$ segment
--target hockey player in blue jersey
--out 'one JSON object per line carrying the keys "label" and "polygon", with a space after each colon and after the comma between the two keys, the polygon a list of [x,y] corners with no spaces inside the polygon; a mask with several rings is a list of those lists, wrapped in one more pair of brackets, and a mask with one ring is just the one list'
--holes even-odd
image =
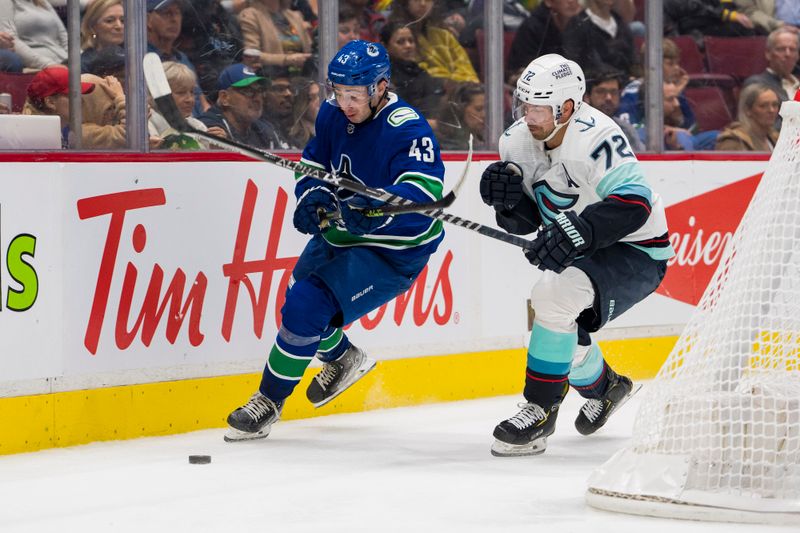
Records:
{"label": "hockey player in blue jersey", "polygon": [[[333,399],[372,369],[376,363],[350,341],[341,328],[408,290],[444,237],[442,222],[417,214],[377,217],[365,217],[365,210],[383,206],[382,202],[347,192],[306,176],[298,176],[295,189],[297,203],[293,219],[296,230],[312,236],[296,263],[282,312],[282,323],[266,363],[259,389],[245,405],[233,411],[227,419],[230,428],[224,439],[231,441],[264,438],[279,418],[286,398],[290,395],[315,356],[324,363],[306,391],[307,399],[318,408]],[[437,141],[424,116],[388,90],[391,69],[387,51],[379,44],[356,40],[343,46],[328,65],[329,98],[322,106],[316,120],[316,134],[303,151],[302,162],[418,202],[427,202],[442,198],[444,169]]]}
{"label": "hockey player in blue jersey", "polygon": [[554,432],[559,406],[571,386],[586,399],[575,421],[576,429],[585,436],[598,430],[635,390],[630,379],[613,371],[590,335],[656,290],[666,272],[666,260],[674,254],[669,241],[663,203],[646,182],[641,168],[622,131],[610,118],[582,101],[586,85],[581,66],[554,53],[533,60],[518,79],[514,105],[516,121],[501,135],[499,148],[501,161],[490,164],[481,177],[480,190],[483,201],[495,209],[497,223],[509,233],[524,235],[537,232],[530,249],[525,249],[527,260],[544,272],[530,293],[535,315],[529,347],[521,411],[494,428],[493,456],[535,455],[545,451],[548,436]]}

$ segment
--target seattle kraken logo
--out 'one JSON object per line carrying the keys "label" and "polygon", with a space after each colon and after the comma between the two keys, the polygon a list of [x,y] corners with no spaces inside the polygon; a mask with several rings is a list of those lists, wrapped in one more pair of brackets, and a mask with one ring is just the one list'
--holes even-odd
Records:
{"label": "seattle kraken logo", "polygon": [[543,224],[553,223],[559,213],[565,211],[574,206],[577,202],[579,195],[566,194],[555,191],[546,181],[539,181],[533,185],[533,195],[543,220]]}

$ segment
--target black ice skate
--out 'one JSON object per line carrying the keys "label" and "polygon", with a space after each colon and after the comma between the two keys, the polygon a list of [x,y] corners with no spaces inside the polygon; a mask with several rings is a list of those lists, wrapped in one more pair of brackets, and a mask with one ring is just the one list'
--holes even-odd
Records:
{"label": "black ice skate", "polygon": [[575,426],[578,432],[584,435],[589,435],[601,428],[612,414],[640,389],[641,385],[634,386],[632,382],[628,377],[619,375],[609,367],[607,371],[608,385],[605,395],[600,399],[590,399],[584,403],[575,421]]}
{"label": "black ice skate", "polygon": [[223,439],[228,442],[266,438],[270,432],[272,424],[279,421],[284,402],[274,402],[257,391],[250,399],[247,404],[234,410],[227,418],[227,422],[230,427]]}
{"label": "black ice skate", "polygon": [[521,411],[515,415],[496,426],[493,435],[496,439],[491,448],[492,455],[500,457],[515,456],[538,455],[545,451],[547,444],[547,437],[554,432],[559,405],[555,405],[548,411],[533,403],[520,403]]}
{"label": "black ice skate", "polygon": [[329,402],[343,392],[375,367],[376,361],[367,357],[366,353],[352,344],[341,357],[334,361],[325,363],[322,369],[314,378],[307,389],[307,398],[315,407],[319,407]]}

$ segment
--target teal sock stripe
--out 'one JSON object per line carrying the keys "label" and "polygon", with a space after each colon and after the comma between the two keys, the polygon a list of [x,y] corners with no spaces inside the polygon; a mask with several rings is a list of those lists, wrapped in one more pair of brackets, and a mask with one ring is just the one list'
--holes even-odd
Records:
{"label": "teal sock stripe", "polygon": [[591,346],[589,353],[580,365],[573,367],[569,374],[569,382],[572,386],[579,387],[585,387],[591,385],[596,382],[602,373],[604,368],[604,364],[602,354],[598,346],[595,344]]}
{"label": "teal sock stripe", "polygon": [[528,352],[527,364],[529,369],[538,373],[559,376],[567,375],[570,371],[571,361],[577,345],[577,333],[564,333],[553,331],[534,321]]}

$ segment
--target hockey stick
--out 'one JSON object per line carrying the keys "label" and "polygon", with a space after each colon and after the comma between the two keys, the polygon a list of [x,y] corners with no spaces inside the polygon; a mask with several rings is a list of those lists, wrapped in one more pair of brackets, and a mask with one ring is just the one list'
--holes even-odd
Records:
{"label": "hockey stick", "polygon": [[[221,138],[195,129],[187,123],[174,102],[168,82],[159,56],[154,53],[149,53],[144,56],[143,66],[146,83],[157,108],[171,126],[178,131],[194,137],[206,139],[221,147],[232,150],[251,158],[263,161],[294,171],[352,192],[385,202],[390,205],[381,210],[374,210],[368,214],[380,216],[384,213],[391,214],[388,208],[404,207],[407,213],[418,212],[430,218],[444,221],[476,232],[488,237],[526,249],[531,248],[531,241],[448,213],[444,213],[441,208],[431,208],[431,205],[446,199],[451,204],[457,195],[452,191],[436,202],[418,203],[390,193],[384,190],[370,187],[351,179],[331,174],[318,167],[284,158],[272,153],[228,139]],[[466,173],[466,169],[456,186],[460,187]]]}

